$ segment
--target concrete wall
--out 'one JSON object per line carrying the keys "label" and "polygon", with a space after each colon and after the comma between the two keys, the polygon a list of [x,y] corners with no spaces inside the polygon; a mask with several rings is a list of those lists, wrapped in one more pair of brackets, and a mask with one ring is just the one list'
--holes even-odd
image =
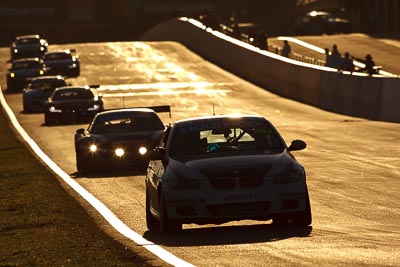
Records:
{"label": "concrete wall", "polygon": [[363,74],[358,75],[342,74],[333,69],[298,62],[254,47],[231,38],[220,33],[208,30],[199,22],[192,20],[170,20],[158,25],[141,36],[142,41],[176,41],[183,44],[206,59],[243,78],[279,95],[321,108],[335,112],[369,119],[396,122],[400,122],[400,105],[396,103],[400,96],[400,78],[394,77],[370,77]]}

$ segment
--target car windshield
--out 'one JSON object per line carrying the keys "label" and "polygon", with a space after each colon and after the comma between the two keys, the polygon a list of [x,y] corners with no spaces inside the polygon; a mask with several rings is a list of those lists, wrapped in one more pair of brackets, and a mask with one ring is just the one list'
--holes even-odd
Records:
{"label": "car windshield", "polygon": [[71,54],[65,53],[49,53],[51,54],[46,54],[44,58],[45,62],[46,61],[58,60],[71,59]]}
{"label": "car windshield", "polygon": [[42,68],[42,64],[38,61],[24,61],[20,62],[14,62],[12,66],[12,70],[23,69]]}
{"label": "car windshield", "polygon": [[32,81],[29,87],[32,89],[51,90],[53,90],[58,87],[62,87],[67,85],[64,79],[38,79]]}
{"label": "car windshield", "polygon": [[97,116],[89,128],[89,132],[92,134],[118,134],[122,132],[125,133],[131,133],[153,131],[160,131],[164,129],[164,125],[158,116],[153,112],[147,112],[134,111],[130,112],[115,112],[100,114]]}
{"label": "car windshield", "polygon": [[40,39],[33,37],[31,38],[24,38],[16,40],[16,44],[20,45],[25,44],[40,44]]}
{"label": "car windshield", "polygon": [[258,154],[281,153],[285,146],[283,141],[273,126],[267,121],[261,118],[248,118],[228,119],[224,119],[197,121],[193,123],[178,125],[178,127],[174,132],[171,148],[171,156],[182,156],[205,155],[209,156],[216,155],[222,155],[249,154]]}
{"label": "car windshield", "polygon": [[76,100],[93,99],[94,95],[92,91],[88,89],[82,88],[72,88],[74,89],[69,89],[57,90],[55,91],[53,97],[52,95],[52,100],[56,101],[63,100]]}

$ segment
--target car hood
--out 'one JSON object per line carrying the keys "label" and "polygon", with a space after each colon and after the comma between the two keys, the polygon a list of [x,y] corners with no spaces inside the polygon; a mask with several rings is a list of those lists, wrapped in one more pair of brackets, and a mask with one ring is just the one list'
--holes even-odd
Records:
{"label": "car hood", "polygon": [[158,141],[161,136],[163,132],[164,131],[156,131],[158,132],[150,131],[144,131],[146,132],[124,133],[123,132],[116,134],[110,134],[104,135],[106,134],[98,135],[90,135],[89,139],[94,140],[101,143],[124,144],[129,145],[140,144],[138,145],[143,144],[142,145],[150,143],[154,146],[156,145],[155,141]]}
{"label": "car hood", "polygon": [[185,170],[189,172],[197,172],[209,178],[218,177],[236,176],[255,175],[273,175],[287,171],[298,170],[303,170],[302,166],[285,151],[283,153],[275,154],[264,154],[224,157],[208,158],[192,160],[182,162],[173,160],[171,163],[171,168],[176,169]]}
{"label": "car hood", "polygon": [[37,68],[33,69],[22,69],[9,71],[8,73],[10,73],[12,72],[19,76],[28,77],[33,77],[38,76],[38,74],[41,69]]}

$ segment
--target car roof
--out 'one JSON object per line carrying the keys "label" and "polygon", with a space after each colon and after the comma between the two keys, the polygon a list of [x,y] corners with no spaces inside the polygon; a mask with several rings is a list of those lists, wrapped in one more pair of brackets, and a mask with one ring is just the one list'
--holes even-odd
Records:
{"label": "car roof", "polygon": [[40,35],[36,34],[28,34],[30,35],[24,35],[18,36],[17,35],[16,40],[26,39],[29,38],[33,38],[40,39]]}
{"label": "car roof", "polygon": [[103,115],[119,113],[128,113],[147,112],[154,113],[156,112],[152,109],[148,108],[122,108],[118,109],[115,109],[103,111],[97,114],[102,115]]}
{"label": "car roof", "polygon": [[88,90],[92,89],[90,87],[85,85],[86,86],[75,86],[71,85],[73,86],[69,85],[71,86],[66,86],[60,87],[56,89],[57,91],[64,90]]}
{"label": "car roof", "polygon": [[44,76],[40,76],[32,78],[31,81],[44,80],[48,80],[52,79],[57,80],[66,80],[60,75],[48,75]]}
{"label": "car roof", "polygon": [[16,59],[11,62],[13,63],[26,62],[30,62],[34,61],[38,62],[42,61],[41,59],[36,57],[31,57],[33,58],[26,58]]}
{"label": "car roof", "polygon": [[313,16],[311,17],[315,16],[330,15],[331,15],[331,13],[324,11],[311,11],[306,14],[308,16]]}
{"label": "car roof", "polygon": [[66,50],[62,50],[54,51],[46,52],[45,55],[58,54],[71,54],[71,50],[67,49]]}
{"label": "car roof", "polygon": [[256,118],[265,120],[267,119],[260,115],[242,114],[227,114],[223,115],[216,115],[204,116],[189,118],[176,121],[174,124],[183,124],[188,122],[192,122],[208,120],[213,121],[211,120],[226,119],[231,119],[236,118],[241,119],[252,118]]}

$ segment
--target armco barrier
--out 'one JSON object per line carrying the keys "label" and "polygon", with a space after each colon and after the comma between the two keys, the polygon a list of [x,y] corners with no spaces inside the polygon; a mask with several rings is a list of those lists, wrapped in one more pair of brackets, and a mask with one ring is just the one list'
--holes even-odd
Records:
{"label": "armco barrier", "polygon": [[234,39],[219,32],[213,31],[196,20],[182,18],[163,22],[141,36],[142,41],[177,41],[208,60],[241,77],[279,95],[335,112],[375,120],[400,122],[400,108],[396,101],[400,96],[400,77],[384,77],[378,76],[370,77],[364,74],[353,75],[340,73],[333,69],[296,61],[262,50],[243,42]]}

